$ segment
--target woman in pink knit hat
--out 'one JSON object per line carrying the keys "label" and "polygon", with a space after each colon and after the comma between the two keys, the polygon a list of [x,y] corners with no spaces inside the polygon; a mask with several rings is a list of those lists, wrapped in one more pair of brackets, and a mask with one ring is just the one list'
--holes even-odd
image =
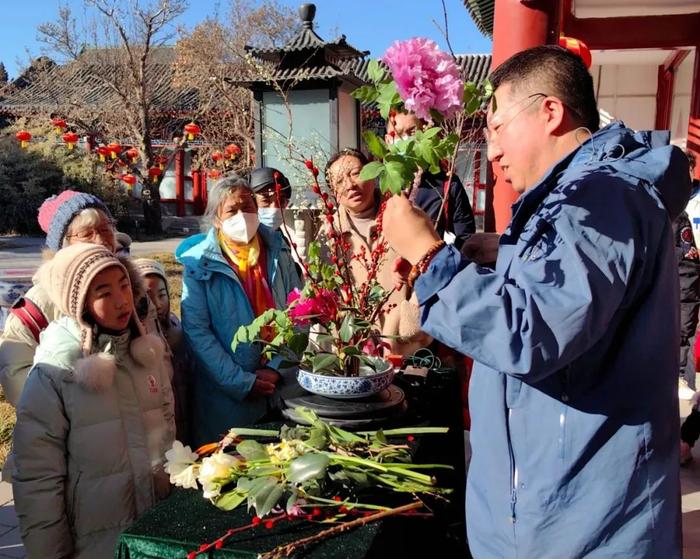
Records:
{"label": "woman in pink knit hat", "polygon": [[[28,374],[41,333],[50,322],[62,316],[61,310],[54,304],[46,291],[34,278],[35,285],[15,303],[7,320],[0,341],[0,379],[7,401],[16,406]],[[44,259],[49,260],[61,248],[75,244],[88,242],[102,245],[113,253],[119,248],[113,219],[104,202],[92,194],[70,190],[66,190],[45,200],[38,210],[38,222],[46,236]],[[160,332],[157,324],[156,311],[146,295],[143,286],[141,282],[134,285],[137,308],[149,332]]]}
{"label": "woman in pink knit hat", "polygon": [[169,373],[164,366],[165,344],[159,336],[147,334],[135,311],[130,272],[111,250],[96,244],[78,243],[61,250],[38,270],[39,281],[63,315],[44,330],[35,360],[18,405],[14,441],[13,490],[22,538],[29,557],[68,557],[81,559],[113,557],[118,534],[169,491],[169,482],[162,465],[165,452],[173,445],[175,429]]}

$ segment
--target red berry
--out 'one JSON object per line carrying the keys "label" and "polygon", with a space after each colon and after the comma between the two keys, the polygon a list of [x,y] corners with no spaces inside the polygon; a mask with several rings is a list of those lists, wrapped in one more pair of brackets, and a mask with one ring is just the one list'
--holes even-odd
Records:
{"label": "red berry", "polygon": [[407,441],[409,442],[413,442],[414,440],[414,436],[412,435],[408,435],[407,437]]}
{"label": "red berry", "polygon": [[193,551],[191,552],[189,552],[187,556],[187,559],[196,559],[197,555],[197,552]]}
{"label": "red berry", "polygon": [[338,496],[333,496],[332,499],[333,501],[340,502],[342,499]]}
{"label": "red berry", "polygon": [[319,175],[319,171],[318,168],[314,167],[311,170],[314,177],[317,177]]}
{"label": "red berry", "polygon": [[216,549],[220,549],[222,548],[224,544],[223,540],[217,540],[215,543],[215,547]]}
{"label": "red berry", "polygon": [[329,223],[333,223],[333,216],[329,214],[326,215],[326,219]]}
{"label": "red berry", "polygon": [[312,516],[317,516],[321,515],[322,512],[320,508],[316,507],[317,508],[314,508],[312,512]]}
{"label": "red berry", "polygon": [[313,185],[312,190],[314,193],[319,194],[321,193],[320,188],[318,185]]}
{"label": "red berry", "polygon": [[326,192],[322,192],[321,195],[322,200],[326,201],[328,198],[328,194]]}
{"label": "red berry", "polygon": [[203,544],[199,546],[199,551],[204,551],[208,549],[209,545],[210,544]]}
{"label": "red berry", "polygon": [[394,138],[396,134],[394,130],[392,130],[388,132],[389,136],[393,138]]}
{"label": "red berry", "polygon": [[273,528],[274,524],[274,522],[273,520],[269,520],[264,523],[264,527],[267,529],[269,529]]}
{"label": "red berry", "polygon": [[345,506],[344,505],[339,508],[339,512],[342,514],[346,514],[347,513],[349,509]]}
{"label": "red berry", "polygon": [[339,261],[338,259],[337,265],[341,267],[345,265],[345,261],[341,259]]}
{"label": "red berry", "polygon": [[331,211],[335,208],[334,207],[333,203],[329,201],[330,202],[327,202],[326,206],[329,211]]}
{"label": "red berry", "polygon": [[262,521],[260,517],[256,516],[254,516],[252,520],[252,524],[255,526],[259,525]]}
{"label": "red berry", "polygon": [[307,169],[312,170],[314,166],[312,161],[310,160],[306,160],[305,163],[305,167],[306,165]]}
{"label": "red berry", "polygon": [[339,261],[338,260],[337,256],[333,255],[331,257],[331,261],[334,265],[335,264]]}

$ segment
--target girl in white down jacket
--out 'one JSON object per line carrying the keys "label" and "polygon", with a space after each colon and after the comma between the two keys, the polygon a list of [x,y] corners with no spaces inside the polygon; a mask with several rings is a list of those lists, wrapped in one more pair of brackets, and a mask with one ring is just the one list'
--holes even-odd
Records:
{"label": "girl in white down jacket", "polygon": [[23,542],[30,559],[71,558],[111,558],[119,533],[169,491],[168,480],[162,469],[162,458],[174,439],[173,401],[170,382],[163,360],[164,343],[158,336],[146,335],[134,309],[130,275],[122,262],[103,246],[81,243],[60,250],[39,272],[40,281],[65,316],[51,323],[44,332],[18,406],[14,439],[15,463],[13,489]]}

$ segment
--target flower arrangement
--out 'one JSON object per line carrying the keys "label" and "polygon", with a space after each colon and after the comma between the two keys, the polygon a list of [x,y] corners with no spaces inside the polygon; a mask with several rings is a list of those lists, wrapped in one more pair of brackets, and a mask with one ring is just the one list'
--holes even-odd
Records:
{"label": "flower arrangement", "polygon": [[[357,498],[371,487],[373,495],[380,495],[382,491],[414,497],[430,496],[440,498],[450,493],[450,489],[439,487],[434,476],[424,471],[453,468],[445,465],[419,465],[411,462],[411,442],[416,434],[445,433],[448,429],[427,427],[358,433],[351,433],[322,421],[312,411],[299,407],[294,411],[309,422],[310,426],[282,427],[280,431],[256,429],[232,428],[221,441],[203,447],[194,452],[177,440],[166,454],[165,470],[170,476],[170,483],[180,487],[198,489],[201,485],[203,496],[223,510],[232,510],[244,503],[260,518],[281,513],[303,518],[335,517],[365,511],[383,511],[390,508],[380,504],[358,502]],[[266,444],[245,437],[266,437],[274,440]],[[397,442],[393,437],[402,437]]]}
{"label": "flower arrangement", "polygon": [[[318,180],[319,170],[311,159],[304,162],[313,179],[312,190],[321,200],[328,241],[326,258],[322,258],[320,243],[310,243],[307,262],[303,264],[305,282],[304,289],[291,293],[285,310],[269,310],[235,333],[232,343],[233,351],[241,343],[263,342],[268,358],[280,353],[287,365],[297,364],[311,372],[334,375],[357,376],[362,370],[377,370],[380,358],[388,346],[375,325],[379,318],[393,309],[388,302],[393,290],[385,290],[377,280],[378,273],[386,258],[388,247],[382,236],[382,218],[384,203],[380,205],[371,253],[362,248],[358,254],[348,254],[350,246],[338,228],[337,202],[331,189],[321,187]],[[446,126],[450,119],[459,121],[455,128],[460,129],[463,119],[476,112],[490,94],[490,86],[463,82],[453,57],[441,51],[433,41],[417,38],[392,44],[382,59],[384,68],[377,59],[369,62],[368,73],[371,83],[355,90],[353,95],[362,102],[377,105],[383,119],[394,119],[398,111],[412,110],[431,125],[408,139],[399,139],[389,144],[372,132],[365,132],[363,137],[375,160],[364,166],[360,175],[361,180],[377,179],[383,198],[409,189],[420,172],[439,173],[441,161],[455,158],[460,135]],[[366,271],[366,280],[359,287],[353,283],[350,265],[358,262]]]}

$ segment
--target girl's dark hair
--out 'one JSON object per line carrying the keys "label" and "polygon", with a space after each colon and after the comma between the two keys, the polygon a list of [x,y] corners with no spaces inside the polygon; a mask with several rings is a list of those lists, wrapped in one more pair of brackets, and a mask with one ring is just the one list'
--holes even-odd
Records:
{"label": "girl's dark hair", "polygon": [[593,80],[581,57],[559,46],[546,45],[527,49],[512,56],[495,69],[489,78],[494,90],[504,84],[509,84],[514,92],[519,91],[522,95],[533,94],[539,92],[556,97],[573,113],[578,125],[583,126],[594,132],[599,129],[599,115],[593,85]]}
{"label": "girl's dark hair", "polygon": [[360,151],[353,148],[344,148],[333,155],[327,162],[324,171],[324,176],[326,183],[329,188],[332,187],[329,175],[329,170],[333,163],[342,157],[349,156],[358,159],[364,167],[369,161],[367,157]]}

